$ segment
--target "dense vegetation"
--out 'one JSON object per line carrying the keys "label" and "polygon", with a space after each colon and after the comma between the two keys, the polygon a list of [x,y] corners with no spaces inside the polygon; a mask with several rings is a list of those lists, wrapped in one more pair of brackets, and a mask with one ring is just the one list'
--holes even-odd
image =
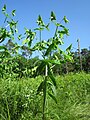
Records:
{"label": "dense vegetation", "polygon": [[[0,70],[0,74],[1,78],[3,73],[3,75],[10,74],[7,72],[10,72],[12,76],[14,75],[20,77],[33,77],[33,75],[38,65],[39,66],[41,62],[41,61],[39,57],[39,56],[34,57],[30,57],[32,53],[31,52],[28,48],[29,47],[23,46],[22,49],[21,53],[17,55],[17,54],[15,55],[15,52],[14,54],[15,56],[11,56],[10,53],[14,52],[13,51],[12,51],[15,45],[13,42],[14,41],[9,40],[8,43],[5,44],[5,46],[9,52],[8,53],[5,51],[0,52],[0,58],[2,58],[4,59],[1,59],[1,63],[3,63],[3,65],[1,65]],[[81,71],[80,66],[80,58],[78,54],[78,52],[72,52],[73,58],[73,62],[68,61],[68,62],[58,65],[55,65],[52,70],[53,70],[54,74],[57,75],[65,74],[71,72],[77,72]],[[85,48],[81,50],[82,65],[82,69],[83,71],[88,73],[89,71],[90,73],[90,50],[89,50]],[[62,56],[56,52],[54,52],[53,57],[52,55],[50,59],[54,59],[53,58],[56,54],[60,60],[62,60]],[[44,74],[44,71],[43,70],[42,72],[38,74],[42,75]],[[5,58],[8,58],[7,61]],[[26,57],[29,56],[29,58]]]}
{"label": "dense vegetation", "polygon": [[[76,74],[71,74],[63,76],[57,76],[56,79],[58,86],[56,93],[57,93],[57,105],[48,95],[47,103],[46,112],[45,112],[47,120],[89,120],[90,118],[90,74],[83,73],[80,73]],[[24,79],[26,78],[20,79],[13,79],[9,78],[3,79],[0,80],[0,119],[3,120],[41,120],[42,118],[42,101],[43,99],[42,92],[38,95],[36,95],[37,91],[37,89],[41,81],[43,80],[41,76],[38,76],[38,77],[34,79],[35,78],[29,79],[31,78]]]}
{"label": "dense vegetation", "polygon": [[[6,5],[3,6],[2,11],[5,17],[4,25],[0,27],[0,119],[3,120],[41,120],[39,119],[46,120],[73,120],[71,119],[80,120],[86,120],[90,118],[89,114],[90,108],[89,102],[90,98],[90,74],[89,76],[90,68],[90,50],[86,49],[82,49],[81,53],[75,52],[71,52],[72,45],[68,46],[64,52],[60,47],[64,42],[64,36],[69,36],[69,30],[64,26],[69,22],[65,15],[59,24],[56,19],[56,17],[53,11],[51,11],[50,20],[46,25],[43,21],[41,16],[39,14],[37,21],[37,25],[38,27],[32,30],[25,28],[25,32],[24,35],[18,34],[17,25],[18,22],[13,19],[15,15],[15,9],[9,15],[6,11]],[[54,24],[55,28],[55,33],[52,37],[47,40],[42,40],[42,31],[45,30],[49,31],[50,24]],[[32,57],[35,52],[41,53],[38,56]],[[22,45],[16,42],[17,39],[22,41]],[[5,39],[8,42],[4,43]],[[39,32],[39,39],[37,36]],[[80,68],[82,64],[82,70]],[[83,70],[84,72],[80,71]],[[63,22],[63,24],[60,23]]]}
{"label": "dense vegetation", "polygon": [[[32,52],[28,47],[23,45],[21,48],[21,51],[18,55],[15,49],[15,45],[16,46],[18,45],[11,40],[8,40],[8,42],[2,46],[6,48],[6,50],[5,51],[1,51],[0,54],[0,63],[3,63],[3,65],[1,65],[0,70],[0,77],[5,77],[3,76],[10,73],[13,77],[13,75],[20,77],[33,77],[33,73],[34,73],[37,67],[38,66],[39,66],[41,62],[39,56],[33,57],[32,59],[31,55],[32,57]],[[72,52],[73,60],[73,62],[68,61],[68,62],[58,65],[55,65],[52,70],[53,70],[54,74],[58,75],[61,74],[65,74],[65,73],[81,71],[80,68],[80,57],[78,53],[78,51],[76,52]],[[82,66],[82,70],[86,72],[90,72],[90,50],[89,50],[85,48],[81,50]],[[56,55],[61,60],[63,59],[61,55],[59,53],[55,52],[54,52],[52,56],[50,56],[50,59],[54,59],[52,58]],[[41,75],[44,74],[44,70],[43,72],[42,70]],[[12,55],[13,53],[13,57]]]}

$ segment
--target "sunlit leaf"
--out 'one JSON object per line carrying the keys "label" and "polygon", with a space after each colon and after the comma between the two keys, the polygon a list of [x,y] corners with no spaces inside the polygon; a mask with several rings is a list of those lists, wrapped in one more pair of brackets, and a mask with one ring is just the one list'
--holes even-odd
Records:
{"label": "sunlit leaf", "polygon": [[49,95],[55,102],[57,105],[57,100],[55,96],[49,92],[48,93]]}
{"label": "sunlit leaf", "polygon": [[51,81],[47,81],[48,86],[49,88],[49,92],[50,92],[54,95],[56,96],[56,87]]}
{"label": "sunlit leaf", "polygon": [[66,17],[65,15],[63,19],[65,23],[69,23],[69,21]]}
{"label": "sunlit leaf", "polygon": [[64,35],[65,33],[68,37],[69,35],[69,29],[65,28],[63,29],[65,30],[61,30],[60,33]]}
{"label": "sunlit leaf", "polygon": [[48,69],[48,74],[53,83],[55,87],[57,87],[55,78],[52,73],[50,69],[50,66]]}
{"label": "sunlit leaf", "polygon": [[6,9],[6,5],[4,5],[4,7],[2,9],[3,13]]}
{"label": "sunlit leaf", "polygon": [[65,43],[62,41],[63,35],[61,32],[59,35],[59,38],[57,40],[59,41],[57,41],[59,45],[61,45]]}
{"label": "sunlit leaf", "polygon": [[26,37],[26,41],[28,45],[28,47],[31,47],[32,41],[34,40],[36,33],[31,31],[31,29],[29,29],[25,28],[26,33],[25,31]]}
{"label": "sunlit leaf", "polygon": [[51,12],[51,18],[50,16],[51,21],[56,20],[56,17],[54,12],[52,10]]}
{"label": "sunlit leaf", "polygon": [[[62,39],[64,36],[64,34],[63,33],[59,33],[59,37]],[[63,45],[63,40],[62,43]]]}
{"label": "sunlit leaf", "polygon": [[59,27],[62,25],[59,23],[55,23],[56,26]]}
{"label": "sunlit leaf", "polygon": [[49,55],[51,52],[51,51],[55,49],[56,45],[55,43],[54,45],[54,41],[47,49],[46,54],[45,52],[45,56]]}
{"label": "sunlit leaf", "polygon": [[16,10],[13,10],[12,12],[12,16],[16,16],[15,15]]}
{"label": "sunlit leaf", "polygon": [[61,29],[62,28],[64,28],[66,27],[60,24]]}
{"label": "sunlit leaf", "polygon": [[38,94],[43,90],[44,82],[42,81],[39,86],[37,90],[37,94]]}
{"label": "sunlit leaf", "polygon": [[45,59],[44,61],[48,63],[56,64],[60,65],[61,64],[60,60],[55,60]]}
{"label": "sunlit leaf", "polygon": [[63,51],[62,52],[63,56],[64,55],[65,60],[72,61],[72,56],[71,56],[67,54]]}
{"label": "sunlit leaf", "polygon": [[25,41],[24,39],[22,43],[23,45],[28,43],[29,41],[29,39],[25,39]]}
{"label": "sunlit leaf", "polygon": [[45,27],[49,32],[49,27],[50,23],[48,23]]}
{"label": "sunlit leaf", "polygon": [[44,26],[44,23],[41,16],[39,14],[37,21],[38,26],[39,25]]}
{"label": "sunlit leaf", "polygon": [[19,36],[18,34],[18,40],[20,40],[22,35],[21,33]]}
{"label": "sunlit leaf", "polygon": [[72,43],[66,50],[66,51],[70,51],[72,47]]}
{"label": "sunlit leaf", "polygon": [[64,29],[65,33],[68,37],[69,35],[69,29],[65,28]]}
{"label": "sunlit leaf", "polygon": [[35,74],[34,73],[35,76],[40,75],[45,68],[46,64],[46,62],[42,60],[40,64],[37,68]]}
{"label": "sunlit leaf", "polygon": [[41,31],[45,29],[42,27],[38,28],[33,29],[36,30]]}
{"label": "sunlit leaf", "polygon": [[2,28],[0,31],[0,43],[4,41],[7,36],[7,34],[6,29]]}
{"label": "sunlit leaf", "polygon": [[32,43],[32,39],[28,41],[28,46],[30,47]]}

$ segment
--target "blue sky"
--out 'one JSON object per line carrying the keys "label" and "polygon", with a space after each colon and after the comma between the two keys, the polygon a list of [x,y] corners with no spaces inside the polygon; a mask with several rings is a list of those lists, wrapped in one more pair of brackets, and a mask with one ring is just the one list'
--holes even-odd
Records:
{"label": "blue sky", "polygon": [[[65,37],[65,41],[64,39],[65,44],[64,47],[68,47],[68,45],[72,43],[74,48],[77,48],[77,41],[78,37],[80,39],[80,43],[81,49],[84,48],[89,48],[90,44],[90,0],[0,0],[0,10],[1,10],[4,4],[8,5],[7,6],[7,9],[8,13],[14,9],[16,9],[16,19],[19,20],[18,26],[19,30],[19,33],[23,33],[24,31],[24,27],[30,28],[34,28],[36,27],[36,23],[35,23],[39,14],[42,16],[43,20],[47,23],[49,20],[50,16],[50,12],[53,11],[54,11],[57,17],[57,21],[59,22],[63,17],[64,16],[66,16],[69,20],[70,21],[68,25],[66,25],[69,29],[70,35],[69,37]],[[44,36],[45,38],[43,39],[47,39],[48,37],[52,37],[53,31],[52,29],[50,32],[51,33],[44,33],[43,37]],[[0,26],[2,21],[3,20],[3,16],[0,11]],[[75,49],[74,50],[75,52]]]}

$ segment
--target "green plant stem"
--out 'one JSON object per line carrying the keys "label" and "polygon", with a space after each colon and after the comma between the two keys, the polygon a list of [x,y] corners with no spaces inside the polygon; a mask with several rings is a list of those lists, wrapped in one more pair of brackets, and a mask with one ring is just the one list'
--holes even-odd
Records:
{"label": "green plant stem", "polygon": [[[56,28],[55,33],[53,38],[55,38],[56,34],[57,34],[58,28],[60,26],[56,26]],[[62,24],[60,23],[64,20],[62,19],[59,24]]]}
{"label": "green plant stem", "polygon": [[56,26],[55,34],[54,35],[54,39],[57,33],[58,27],[59,26]]}
{"label": "green plant stem", "polygon": [[46,76],[48,76],[48,68],[46,64],[45,75]]}
{"label": "green plant stem", "polygon": [[41,29],[40,31],[40,43],[41,41]]}
{"label": "green plant stem", "polygon": [[45,120],[45,110],[46,98],[46,92],[47,84],[48,72],[48,68],[46,64],[45,73],[45,77],[43,90],[43,115],[42,120]]}
{"label": "green plant stem", "polygon": [[44,81],[43,94],[43,115],[42,120],[45,120],[45,109],[46,97],[46,86],[47,76],[46,76]]}

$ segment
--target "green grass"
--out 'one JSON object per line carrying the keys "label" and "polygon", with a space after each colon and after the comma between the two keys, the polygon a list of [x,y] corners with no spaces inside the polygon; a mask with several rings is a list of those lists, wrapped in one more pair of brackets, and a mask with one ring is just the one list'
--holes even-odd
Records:
{"label": "green grass", "polygon": [[[58,85],[56,99],[57,97],[57,105],[47,94],[46,113],[46,120],[90,120],[90,74],[82,73],[80,73],[74,74],[73,73],[68,75],[62,76],[58,76],[56,77],[57,85]],[[1,79],[0,82],[0,120],[41,120],[42,118],[42,102],[43,98],[42,93],[40,95],[36,95],[36,92],[39,85],[42,80],[42,78],[40,75],[39,77],[30,79],[31,78],[14,79],[8,78],[10,79]]]}

